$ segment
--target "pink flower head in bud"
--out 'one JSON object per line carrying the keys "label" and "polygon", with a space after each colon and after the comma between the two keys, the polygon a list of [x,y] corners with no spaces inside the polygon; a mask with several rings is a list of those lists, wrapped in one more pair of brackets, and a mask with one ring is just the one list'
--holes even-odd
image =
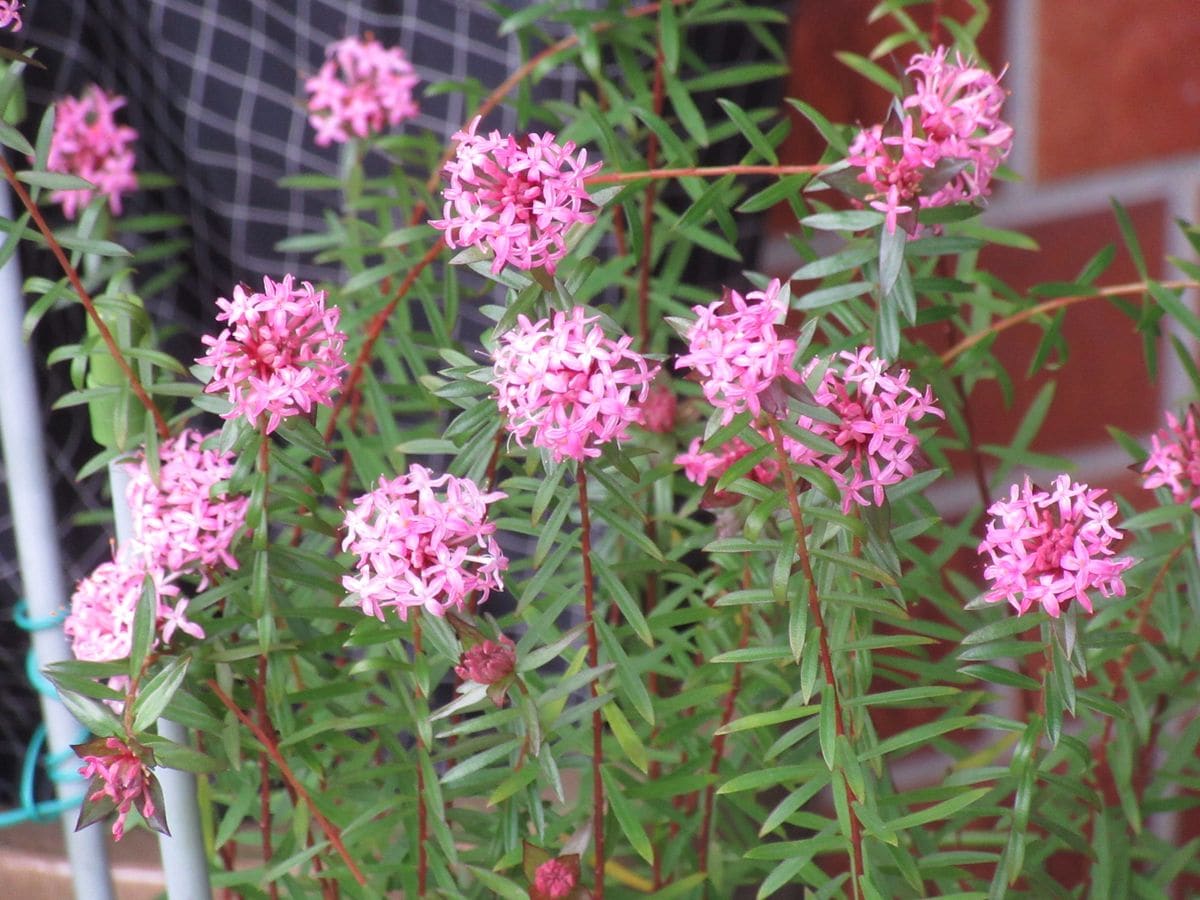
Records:
{"label": "pink flower head in bud", "polygon": [[[873,348],[867,345],[856,352],[842,352],[837,357],[843,364],[840,369],[829,364],[814,392],[814,402],[839,416],[836,424],[801,415],[796,424],[838,445],[838,453],[824,453],[785,436],[783,443],[790,457],[796,462],[813,465],[825,471],[843,491],[843,512],[848,512],[853,504],[882,506],[886,488],[912,475],[919,441],[912,429],[926,414],[945,418],[928,386],[923,393],[909,384],[909,370],[886,371],[887,363],[875,356]],[[815,359],[803,370],[807,379],[823,361]]]}
{"label": "pink flower head in bud", "polygon": [[10,25],[13,32],[18,32],[24,26],[20,15],[22,4],[17,0],[0,0],[0,28],[8,28]]}
{"label": "pink flower head in bud", "polygon": [[455,133],[456,154],[442,169],[450,180],[443,192],[443,218],[429,223],[444,234],[450,248],[485,245],[495,253],[491,271],[498,274],[507,262],[525,270],[544,268],[551,274],[567,251],[566,236],[572,225],[594,222],[593,205],[584,181],[602,167],[600,162],[588,164],[586,148],[574,156],[575,143],[556,144],[554,133],[531,134],[520,139],[494,131],[486,136],[475,133],[481,119],[477,116],[465,131]]}
{"label": "pink flower head in bud", "polygon": [[348,37],[332,44],[326,51],[327,59],[316,75],[306,80],[305,87],[308,94],[309,121],[316,131],[316,144],[345,143],[353,135],[361,138],[382,132],[386,126],[394,126],[418,113],[418,108],[412,93],[419,80],[403,51],[399,47],[386,48],[368,34],[364,39]]}
{"label": "pink flower head in bud", "polygon": [[116,125],[115,112],[127,103],[124,97],[109,93],[92,84],[80,98],[62,98],[55,105],[55,118],[47,162],[47,171],[73,175],[90,182],[95,189],[55,190],[50,199],[62,204],[64,215],[71,219],[98,194],[107,196],[110,209],[115,214],[121,214],[121,196],[136,189],[133,143],[139,136],[134,128]]}
{"label": "pink flower head in bud", "polygon": [[1009,499],[996,502],[987,510],[992,517],[978,552],[987,552],[991,561],[983,573],[993,584],[983,597],[988,603],[1006,600],[1022,615],[1037,602],[1054,618],[1074,599],[1090,614],[1094,610],[1087,591],[1098,588],[1102,596],[1123,596],[1126,590],[1121,574],[1136,563],[1131,557],[1115,557],[1111,544],[1123,537],[1110,523],[1119,512],[1116,502],[1098,500],[1106,492],[1073,482],[1066,474],[1056,477],[1052,491],[1047,492],[1034,487],[1027,476],[1022,486],[1012,485]]}
{"label": "pink flower head in bud", "polygon": [[[754,451],[751,446],[739,438],[735,438],[722,446],[715,452],[704,452],[700,449],[703,443],[702,438],[694,438],[685,453],[676,456],[674,462],[683,467],[687,479],[701,486],[711,479],[718,479],[735,463]],[[750,471],[748,477],[752,480],[765,485],[773,483],[778,477],[780,473],[778,460],[771,456],[767,456]]]}
{"label": "pink flower head in bud", "polygon": [[141,558],[129,563],[123,554],[113,561],[100,564],[89,576],[79,582],[71,599],[71,611],[64,623],[64,632],[70,640],[74,657],[87,661],[113,661],[127,658],[131,652],[133,623],[145,578],[152,578],[158,599],[158,635],[153,643],[170,642],[177,629],[198,638],[204,638],[204,629],[186,619],[187,599],[180,596],[179,588],[168,580],[161,570],[147,571]]}
{"label": "pink flower head in bud", "polygon": [[656,433],[669,433],[674,430],[677,404],[676,393],[666,384],[658,381],[651,386],[645,400],[641,406],[641,427],[648,431]]}
{"label": "pink flower head in bud", "polygon": [[455,671],[461,679],[483,685],[492,685],[509,677],[515,669],[516,663],[515,645],[507,636],[502,636],[498,642],[486,640],[468,649],[462,654],[460,665],[456,666]]}
{"label": "pink flower head in bud", "polygon": [[161,446],[157,480],[142,455],[130,469],[131,475],[126,494],[132,516],[134,552],[143,557],[148,568],[166,570],[175,573],[198,572],[202,587],[207,585],[209,573],[221,565],[237,570],[238,564],[230,549],[235,537],[245,522],[249,498],[213,492],[217,485],[231,478],[235,461],[233,454],[201,449],[206,436],[192,430],[187,430]]}
{"label": "pink flower head in bud", "polygon": [[532,433],[534,446],[549,450],[555,463],[567,458],[579,461],[600,456],[600,444],[626,439],[629,425],[642,423],[641,405],[645,402],[658,367],[649,365],[643,356],[632,349],[630,336],[610,339],[583,306],[567,312],[557,311],[551,320],[542,319],[535,322],[519,315],[517,327],[500,338],[494,354],[494,379],[499,408],[507,416],[507,427],[520,445]]}
{"label": "pink flower head in bud", "polygon": [[[77,770],[85,778],[91,779],[88,788],[87,803],[103,803],[117,813],[112,829],[113,838],[119,841],[123,838],[126,816],[135,807],[147,822],[158,826],[157,809],[154,798],[154,779],[148,766],[124,741],[111,737],[104,740],[104,752],[88,753],[87,748],[97,749],[94,741],[76,748],[85,764]],[[81,825],[85,822],[86,808],[81,814]]]}
{"label": "pink flower head in bud", "polygon": [[532,894],[539,900],[562,900],[571,896],[578,884],[579,875],[578,864],[571,866],[568,862],[561,859],[550,859],[536,868]]}
{"label": "pink flower head in bud", "polygon": [[287,275],[278,283],[265,276],[263,293],[253,292],[241,284],[234,289],[232,301],[220,297],[217,321],[227,325],[217,337],[201,337],[208,350],[197,362],[215,369],[206,393],[226,392],[233,407],[223,418],[242,416],[255,425],[267,413],[266,434],[273,432],[285,417],[311,413],[315,405],[332,405],[332,394],[341,387],[343,373],[348,367],[342,355],[346,335],[337,329],[340,311],[335,307],[325,308],[325,292],[316,290],[308,281],[295,286],[293,276]]}
{"label": "pink flower head in bud", "polygon": [[851,166],[862,168],[857,180],[871,188],[865,198],[872,207],[884,213],[888,233],[894,233],[898,216],[912,211],[917,203],[923,179],[937,164],[939,157],[926,140],[913,135],[912,120],[905,118],[900,134],[884,136],[883,126],[879,125],[860,131],[848,149],[848,161]]}
{"label": "pink flower head in bud", "polygon": [[506,496],[503,492],[483,493],[474,482],[447,474],[435,478],[430,470],[414,464],[407,473],[390,480],[380,477],[379,488],[355,500],[354,507],[346,512],[343,549],[357,554],[356,574],[342,577],[344,589],[355,594],[363,612],[383,620],[385,607],[394,607],[402,620],[406,620],[410,608],[423,608],[435,616],[442,616],[448,608],[461,608],[470,594],[479,593],[478,602],[485,602],[492,590],[502,589],[501,573],[508,563],[494,537],[495,525],[486,520],[489,504]]}
{"label": "pink flower head in bud", "polygon": [[1151,439],[1152,450],[1142,469],[1144,487],[1149,490],[1161,487],[1168,487],[1176,503],[1189,503],[1193,509],[1200,509],[1200,436],[1197,432],[1196,421],[1196,407],[1189,408],[1183,424],[1172,413],[1167,413],[1167,427],[1158,431]]}
{"label": "pink flower head in bud", "polygon": [[794,382],[801,380],[792,363],[796,350],[795,340],[779,336],[776,326],[786,317],[787,299],[781,292],[780,280],[774,279],[764,291],[751,291],[743,297],[737,291],[728,291],[722,299],[705,306],[692,307],[698,318],[687,330],[688,353],[678,358],[676,368],[690,367],[698,373],[705,396],[713,406],[723,411],[722,422],[726,424],[746,409],[757,416],[763,409],[761,396],[780,378]]}

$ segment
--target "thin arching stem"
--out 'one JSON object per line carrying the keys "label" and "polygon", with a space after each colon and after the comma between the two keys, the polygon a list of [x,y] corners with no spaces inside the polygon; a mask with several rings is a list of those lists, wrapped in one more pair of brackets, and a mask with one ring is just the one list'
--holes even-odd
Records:
{"label": "thin arching stem", "polygon": [[[580,509],[581,549],[583,570],[585,609],[585,621],[588,643],[588,665],[594,669],[599,665],[598,641],[595,618],[595,602],[594,579],[591,559],[590,516],[585,465],[581,461],[577,468],[577,480]],[[593,837],[595,844],[595,855],[593,896],[598,900],[603,900],[604,894],[605,849],[604,834],[604,791],[601,771],[602,759],[602,720],[599,705],[592,712],[593,749],[592,756],[593,819]],[[600,691],[597,682],[594,677],[590,684],[590,693],[594,700]]]}

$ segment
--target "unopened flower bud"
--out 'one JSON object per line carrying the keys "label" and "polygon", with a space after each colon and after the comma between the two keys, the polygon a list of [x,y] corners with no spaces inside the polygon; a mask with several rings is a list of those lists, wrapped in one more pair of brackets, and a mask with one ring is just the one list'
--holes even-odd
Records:
{"label": "unopened flower bud", "polygon": [[504,635],[498,642],[487,640],[470,648],[464,652],[455,671],[462,679],[485,685],[493,685],[509,677],[515,669],[516,661],[515,644]]}
{"label": "unopened flower bud", "polygon": [[578,882],[578,872],[577,867],[573,868],[565,861],[558,859],[551,859],[539,866],[535,872],[534,887],[534,892],[536,896],[558,900],[569,897],[576,887]]}

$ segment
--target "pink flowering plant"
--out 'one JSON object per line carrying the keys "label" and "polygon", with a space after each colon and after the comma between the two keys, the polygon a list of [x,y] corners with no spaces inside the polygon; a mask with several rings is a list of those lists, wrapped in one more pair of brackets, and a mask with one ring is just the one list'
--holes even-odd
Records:
{"label": "pink flowering plant", "polygon": [[[117,511],[111,556],[74,587],[63,627],[74,657],[45,667],[66,706],[94,736],[78,743],[82,825],[175,830],[188,809],[164,769],[191,773],[211,885],[243,897],[836,897],[1183,897],[1200,882],[1195,846],[1169,837],[1196,815],[1200,634],[1200,445],[1194,408],[1200,376],[1180,336],[1200,329],[1181,292],[1200,283],[1200,232],[1185,225],[1181,282],[1155,281],[1124,208],[1114,213],[1140,282],[1098,288],[1116,249],[1103,249],[1085,269],[1021,292],[990,267],[989,243],[1032,250],[1029,239],[984,217],[1017,142],[1002,59],[985,63],[975,46],[984,13],[925,36],[908,10],[937,4],[880,4],[876,16],[894,27],[876,59],[842,57],[893,95],[869,122],[835,123],[801,96],[794,122],[761,96],[783,66],[772,8],[740,0],[580,8],[565,2],[512,13],[499,28],[530,55],[502,84],[428,83],[403,34],[349,36],[297,67],[295,98],[316,145],[342,144],[339,169],[287,178],[293,190],[328,190],[326,229],[281,243],[303,261],[225,288],[182,363],[165,350],[156,300],[171,280],[142,270],[171,249],[172,220],[126,220],[122,199],[145,187],[121,99],[97,89],[89,112],[67,104],[27,131],[0,129],[28,169],[4,171],[24,215],[9,233],[54,250],[63,279],[30,278],[30,327],[59,306],[87,316],[86,331],[49,358],[70,365],[73,390],[55,402],[88,407],[99,451],[80,477],[110,476]],[[1175,351],[1182,397],[1153,435],[1111,430],[1118,475],[1052,453],[1052,385],[1024,401],[1003,337],[1020,324],[1049,379],[1073,366],[1062,316],[1106,297],[1140,337],[1152,373]],[[711,65],[688,39],[719,23],[779,63]],[[751,217],[770,209],[787,225],[787,252],[755,257],[741,240]],[[418,122],[416,96],[452,95],[465,112],[441,137]],[[539,79],[566,64],[586,82],[575,101],[540,99]],[[785,136],[800,127],[824,138],[822,158],[784,164]]]}

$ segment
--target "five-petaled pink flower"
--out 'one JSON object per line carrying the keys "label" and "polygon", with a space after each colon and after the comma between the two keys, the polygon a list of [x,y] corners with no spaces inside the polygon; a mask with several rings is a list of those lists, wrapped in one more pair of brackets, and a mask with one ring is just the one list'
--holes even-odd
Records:
{"label": "five-petaled pink flower", "polygon": [[11,25],[11,29],[14,33],[20,31],[23,25],[20,13],[22,5],[18,0],[0,0],[0,28],[7,28]]}
{"label": "five-petaled pink flower", "polygon": [[221,565],[236,570],[239,564],[231,551],[233,540],[244,524],[249,500],[244,496],[230,496],[217,486],[231,478],[236,460],[232,453],[201,448],[206,436],[187,428],[179,436],[160,446],[160,463],[155,476],[143,455],[129,468],[131,475],[126,494],[132,517],[134,552],[143,557],[148,568],[165,570],[178,574],[194,572],[199,575],[201,588],[207,585],[209,573]]}
{"label": "five-petaled pink flower", "polygon": [[342,354],[346,335],[338,330],[339,309],[325,306],[325,292],[316,290],[306,281],[296,288],[293,276],[287,275],[278,283],[265,276],[263,293],[255,292],[240,284],[234,289],[232,301],[219,297],[217,321],[227,323],[218,337],[201,337],[208,350],[197,362],[214,368],[206,393],[226,392],[233,408],[223,415],[226,419],[242,416],[256,426],[265,412],[267,435],[274,431],[285,417],[311,413],[315,405],[332,405],[332,395],[340,388],[347,365]]}
{"label": "five-petaled pink flower", "polygon": [[571,896],[578,884],[579,872],[577,858],[574,865],[564,859],[554,858],[546,861],[536,868],[531,894],[537,900],[562,900]]}
{"label": "five-petaled pink flower", "polygon": [[1144,488],[1150,490],[1160,487],[1168,487],[1176,503],[1189,503],[1193,509],[1200,509],[1200,435],[1197,430],[1196,416],[1197,406],[1189,406],[1185,420],[1181,423],[1173,414],[1167,413],[1167,427],[1159,430],[1151,439],[1152,449],[1142,469]]}
{"label": "five-petaled pink flower", "polygon": [[828,474],[842,491],[842,510],[847,513],[853,504],[882,506],[886,488],[913,474],[919,439],[912,429],[926,414],[944,418],[928,385],[923,392],[909,385],[910,373],[905,369],[889,372],[886,362],[875,356],[873,348],[867,345],[854,352],[838,353],[841,367],[818,358],[807,364],[802,375],[807,380],[821,365],[826,367],[813,393],[815,403],[837,415],[836,424],[802,414],[796,424],[837,445],[838,452],[823,452],[785,436],[783,443],[788,454],[795,462],[816,466]]}
{"label": "five-petaled pink flower", "polygon": [[516,663],[515,644],[503,634],[498,641],[485,640],[469,648],[462,654],[459,665],[455,667],[455,672],[461,679],[471,681],[483,685],[493,685],[509,677],[515,669]]}
{"label": "five-petaled pink flower", "polygon": [[[78,770],[83,777],[90,779],[86,804],[101,804],[100,815],[89,820],[94,821],[116,811],[116,817],[112,827],[113,838],[119,841],[123,838],[126,818],[131,809],[136,808],[149,825],[168,834],[155,801],[155,783],[149,767],[131,747],[120,739],[108,737],[101,750],[96,739],[75,748],[84,763]],[[89,811],[86,806],[81,812],[81,825],[88,821]]]}
{"label": "five-petaled pink flower", "polygon": [[632,348],[630,336],[610,339],[585,307],[574,307],[569,313],[557,311],[551,320],[543,319],[533,322],[519,315],[517,327],[500,338],[494,354],[494,384],[499,406],[506,417],[506,426],[520,445],[532,433],[534,446],[549,450],[555,463],[568,458],[578,461],[599,456],[601,444],[626,439],[629,425],[642,423],[641,405],[648,398],[649,386],[658,369]]}
{"label": "five-petaled pink flower", "polygon": [[47,171],[73,175],[90,182],[95,189],[56,189],[51,195],[51,200],[61,203],[66,218],[72,218],[97,195],[106,196],[112,213],[120,214],[122,210],[121,195],[136,189],[137,181],[133,171],[135,162],[133,144],[138,135],[134,128],[115,124],[115,112],[127,103],[124,97],[109,93],[92,84],[80,98],[62,98],[55,105],[55,119],[47,161]]}
{"label": "five-petaled pink flower", "polygon": [[308,95],[309,120],[316,131],[315,142],[322,147],[334,142],[344,143],[353,135],[361,138],[382,132],[386,126],[394,126],[418,113],[418,108],[413,96],[413,89],[419,81],[402,49],[395,47],[385,47],[368,34],[365,38],[348,37],[334,43],[326,50],[327,59],[316,75],[306,79],[305,86]]}
{"label": "five-petaled pink flower", "polygon": [[[692,307],[698,318],[686,329],[688,353],[678,358],[676,368],[690,367],[698,374],[705,397],[715,407],[722,410],[722,424],[727,423],[746,409],[757,416],[762,410],[764,397],[779,378],[796,383],[801,379],[792,364],[797,345],[793,339],[780,336],[777,326],[787,313],[787,297],[778,279],[773,279],[764,291],[751,291],[744,296],[729,289],[721,299],[706,306]],[[767,403],[768,410],[775,411],[782,405],[779,399]]]}
{"label": "five-petaled pink flower", "polygon": [[116,560],[102,563],[87,577],[79,581],[71,598],[71,610],[64,623],[64,632],[70,641],[74,658],[87,661],[116,661],[128,657],[131,651],[134,619],[145,579],[150,577],[157,597],[157,630],[153,645],[170,642],[177,629],[198,638],[204,637],[204,629],[186,618],[187,598],[181,597],[179,588],[160,570],[147,570],[143,558],[129,559],[126,554],[119,554]]}
{"label": "five-petaled pink flower", "polygon": [[1119,514],[1116,502],[1099,499],[1106,492],[1073,482],[1065,473],[1057,477],[1050,492],[1035,487],[1027,476],[1022,486],[1012,485],[1009,499],[997,501],[987,510],[992,517],[978,552],[987,553],[991,561],[983,575],[993,583],[983,597],[988,602],[1008,601],[1021,615],[1037,604],[1056,619],[1073,599],[1089,613],[1094,611],[1088,591],[1096,589],[1105,597],[1125,595],[1122,573],[1136,563],[1132,557],[1115,557],[1112,544],[1123,536],[1110,522]]}
{"label": "five-petaled pink flower", "polygon": [[406,620],[410,608],[421,608],[438,617],[451,608],[462,608],[470,595],[478,593],[477,602],[485,602],[492,590],[502,589],[501,573],[508,564],[494,536],[495,525],[487,521],[488,504],[507,496],[500,492],[484,493],[474,482],[447,474],[436,477],[422,465],[413,465],[408,473],[390,480],[381,476],[378,488],[360,497],[345,515],[345,537],[341,548],[357,554],[356,574],[343,576],[343,588],[354,594],[364,613],[384,620],[384,608],[394,607],[402,620]]}
{"label": "five-petaled pink flower", "polygon": [[554,133],[531,134],[520,139],[494,131],[486,136],[475,133],[481,119],[475,117],[466,130],[455,133],[456,155],[443,166],[449,181],[443,192],[443,218],[429,223],[444,234],[450,248],[485,245],[495,254],[491,269],[498,274],[508,262],[524,270],[543,268],[552,273],[567,251],[566,236],[572,225],[593,223],[595,216],[585,180],[601,168],[600,162],[588,164],[586,148],[574,155],[574,143],[557,144]]}
{"label": "five-petaled pink flower", "polygon": [[[967,202],[988,196],[994,173],[1012,149],[1013,129],[999,117],[1006,95],[995,76],[958,55],[953,63],[947,60],[947,48],[939,47],[934,53],[914,55],[906,72],[913,76],[914,91],[902,100],[903,119],[893,128],[875,125],[862,129],[850,145],[847,162],[858,171],[857,180],[868,187],[866,203],[884,213],[887,230],[894,233],[898,217],[915,209]],[[940,163],[961,165],[958,171],[949,170],[936,183],[927,181]]]}

